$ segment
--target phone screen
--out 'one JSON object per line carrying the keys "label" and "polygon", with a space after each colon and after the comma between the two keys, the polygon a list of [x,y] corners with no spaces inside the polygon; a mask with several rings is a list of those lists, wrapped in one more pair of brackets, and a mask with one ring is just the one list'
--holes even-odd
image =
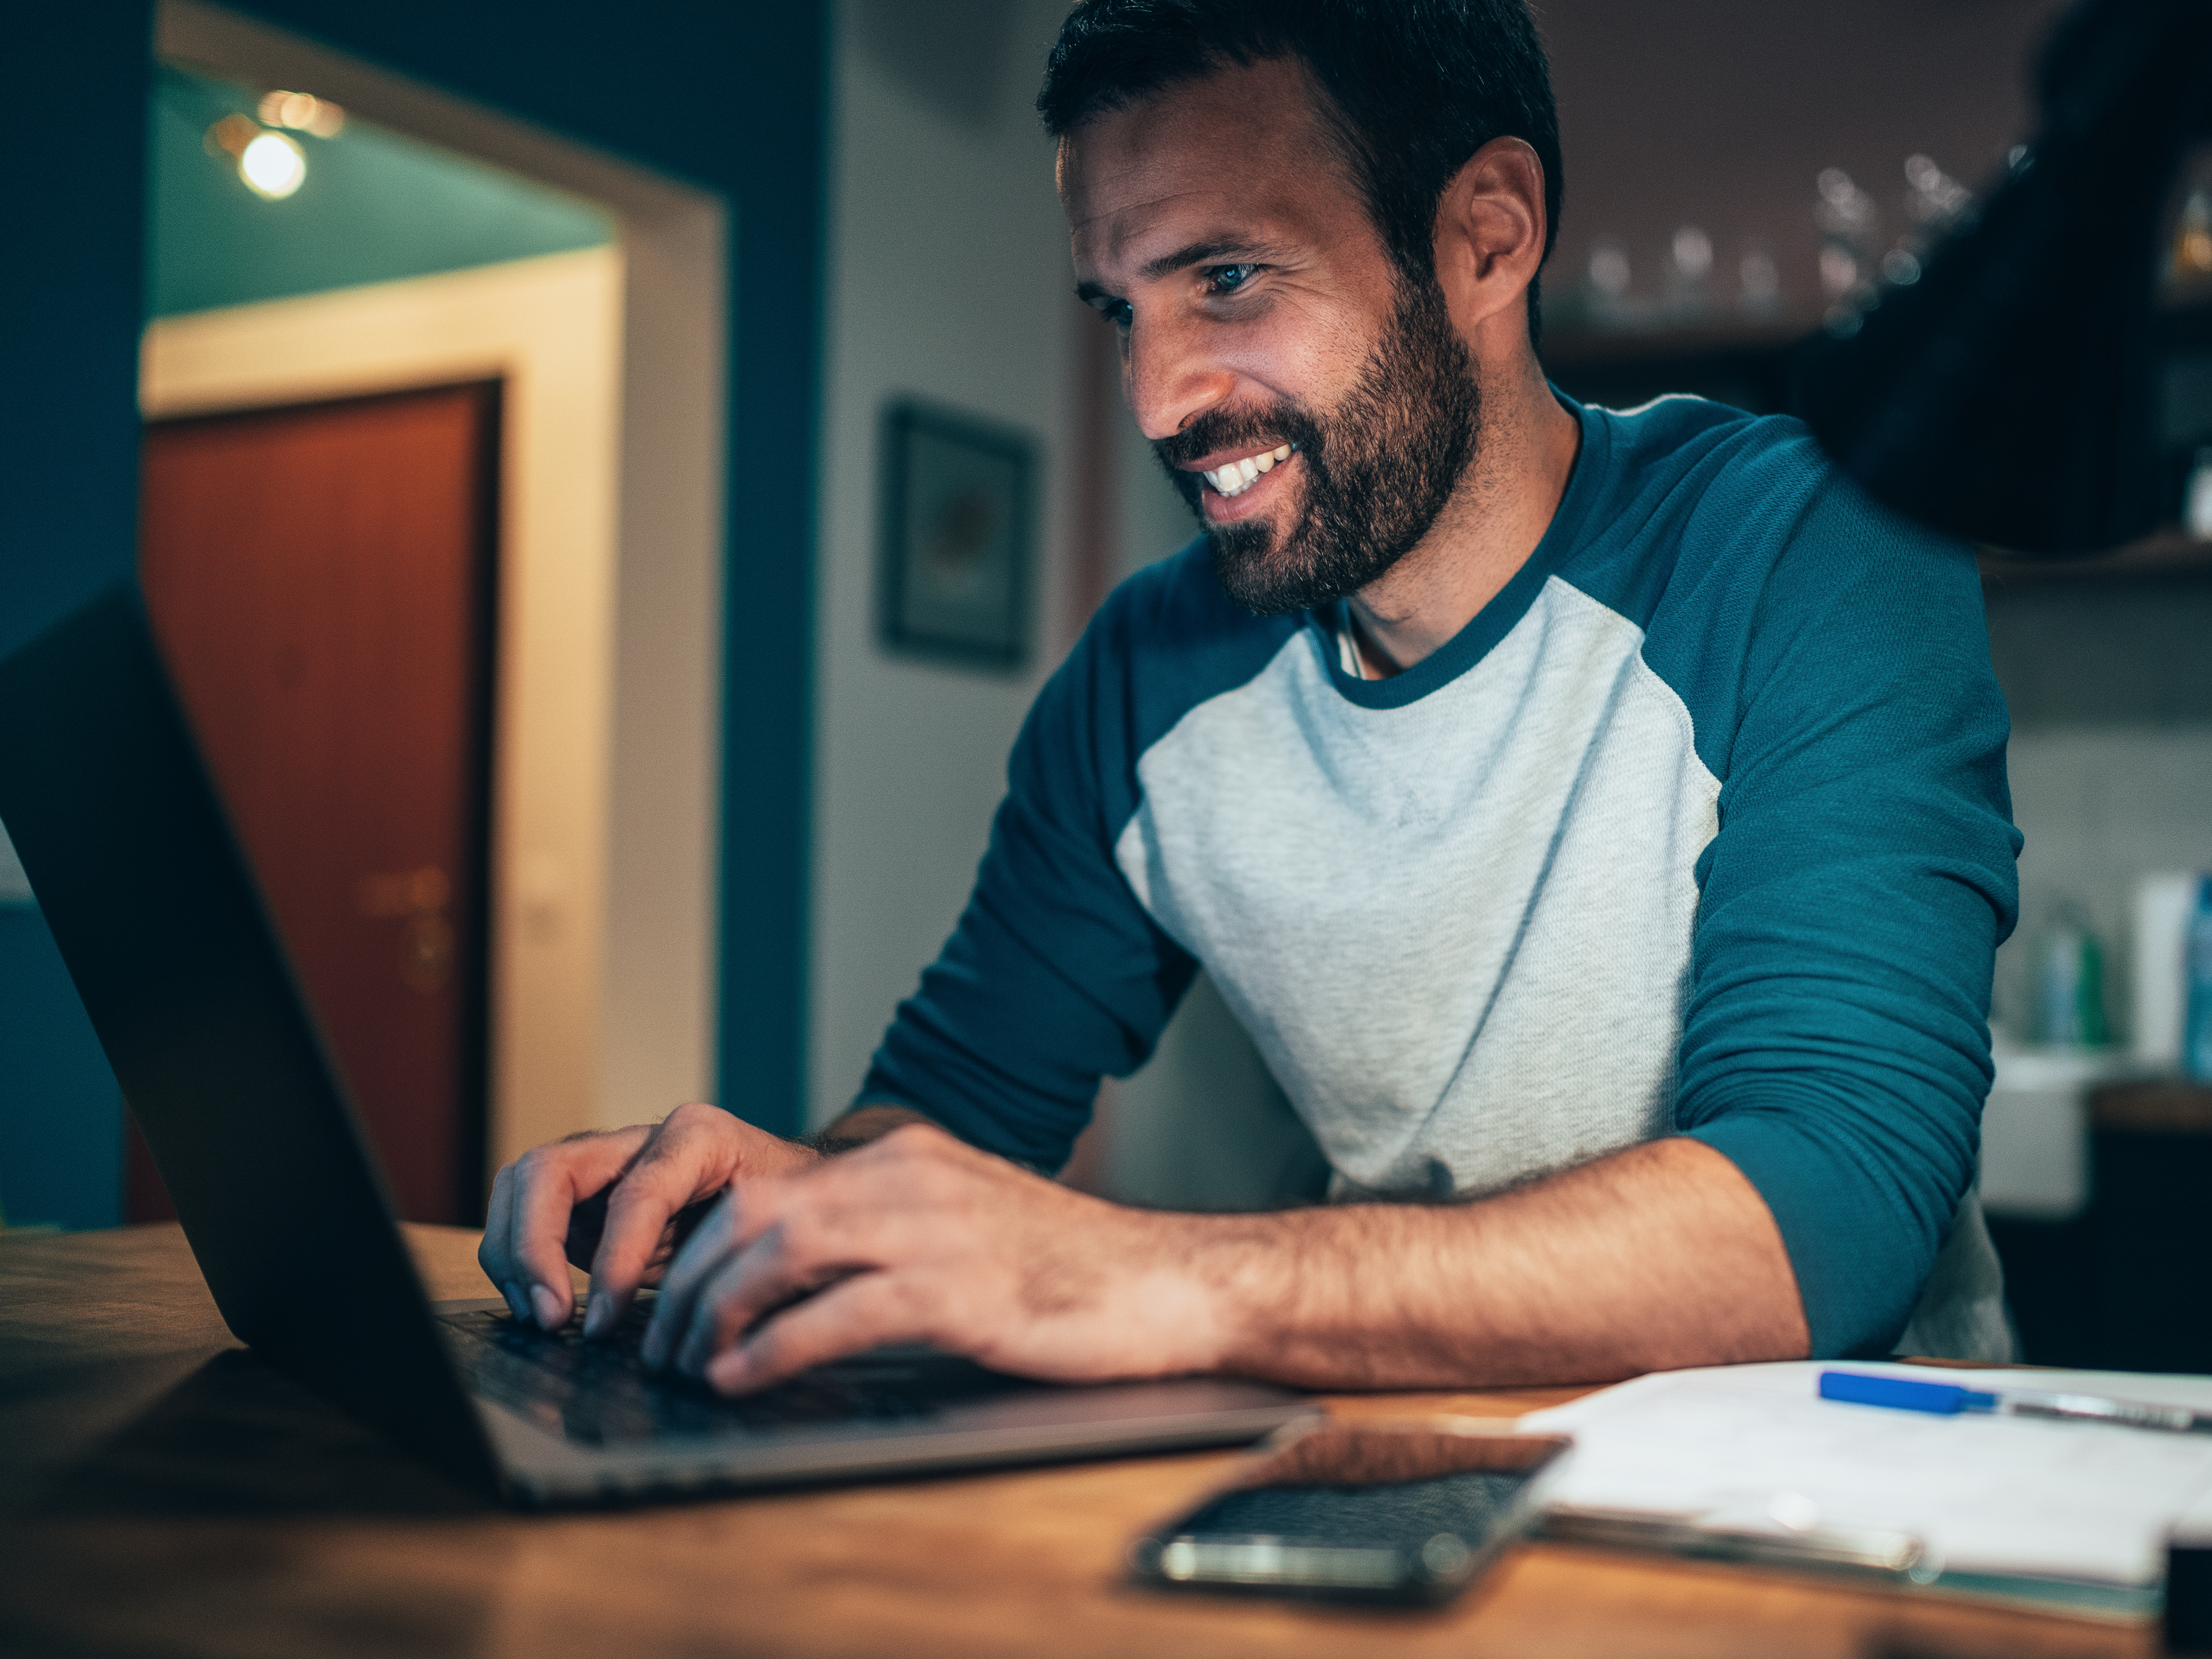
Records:
{"label": "phone screen", "polygon": [[1130,1550],[1131,1569],[1139,1579],[1164,1588],[1234,1590],[1351,1600],[1434,1603],[1456,1595],[1534,1518],[1537,1479],[1569,1443],[1558,1437],[1517,1435],[1473,1419],[1293,1425],[1264,1446],[1254,1461],[1190,1510],[1137,1539]]}

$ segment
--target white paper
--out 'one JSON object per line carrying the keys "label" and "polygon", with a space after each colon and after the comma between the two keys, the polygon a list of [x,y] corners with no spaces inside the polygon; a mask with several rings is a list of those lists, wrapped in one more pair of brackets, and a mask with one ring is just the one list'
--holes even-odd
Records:
{"label": "white paper", "polygon": [[2212,1437],[1978,1414],[1950,1417],[1822,1401],[1816,1392],[1820,1372],[1835,1368],[1994,1390],[2072,1391],[2212,1411],[2212,1377],[2043,1370],[1960,1370],[1879,1364],[1796,1362],[1656,1373],[1520,1420],[1522,1430],[1571,1433],[1577,1443],[1547,1493],[1553,1505],[1644,1511],[1677,1518],[1771,1515],[1780,1504],[1801,1527],[1815,1510],[1819,1527],[1910,1533],[1937,1553],[1946,1571],[2147,1587],[2162,1577],[2165,1535],[2176,1516],[2212,1486]]}

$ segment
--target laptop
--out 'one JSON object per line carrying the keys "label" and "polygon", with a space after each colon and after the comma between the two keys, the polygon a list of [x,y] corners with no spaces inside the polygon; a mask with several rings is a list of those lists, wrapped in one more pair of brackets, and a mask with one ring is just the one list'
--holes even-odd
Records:
{"label": "laptop", "polygon": [[933,1348],[881,1348],[741,1400],[645,1370],[634,1352],[641,1312],[612,1343],[517,1324],[498,1298],[432,1304],[398,1232],[383,1177],[219,802],[161,660],[134,584],[99,598],[0,665],[0,811],[49,926],[174,1203],[185,1235],[229,1330],[277,1367],[470,1486],[523,1506],[617,1502],[754,1486],[1247,1442],[1314,1409],[1297,1395],[1255,1382],[1212,1378],[1071,1387],[1008,1377]]}

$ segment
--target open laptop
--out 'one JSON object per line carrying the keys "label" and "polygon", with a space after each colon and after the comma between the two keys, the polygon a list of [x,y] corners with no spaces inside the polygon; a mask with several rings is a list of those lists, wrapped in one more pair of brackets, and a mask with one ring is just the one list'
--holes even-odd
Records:
{"label": "open laptop", "polygon": [[526,1504],[611,1501],[749,1486],[1249,1441],[1312,1408],[1285,1390],[1227,1378],[1074,1387],[1008,1378],[933,1349],[880,1349],[744,1400],[643,1370],[629,1346],[542,1333],[509,1320],[499,1299],[431,1304],[397,1229],[383,1179],[204,769],[161,661],[136,587],[123,586],[93,603],[0,665],[0,812],[94,1028],[145,1136],[221,1313],[234,1334],[289,1373],[471,1485]]}

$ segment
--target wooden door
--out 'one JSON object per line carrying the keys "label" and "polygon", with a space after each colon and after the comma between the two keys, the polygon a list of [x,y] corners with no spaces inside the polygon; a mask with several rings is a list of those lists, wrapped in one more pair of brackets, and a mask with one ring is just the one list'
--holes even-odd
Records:
{"label": "wooden door", "polygon": [[[481,1218],[485,1145],[487,831],[498,387],[482,384],[150,425],[144,436],[141,574],[153,624],[208,761],[322,1027],[409,1219],[459,1222]],[[134,1129],[126,1212],[133,1220],[162,1218],[168,1202]]]}

